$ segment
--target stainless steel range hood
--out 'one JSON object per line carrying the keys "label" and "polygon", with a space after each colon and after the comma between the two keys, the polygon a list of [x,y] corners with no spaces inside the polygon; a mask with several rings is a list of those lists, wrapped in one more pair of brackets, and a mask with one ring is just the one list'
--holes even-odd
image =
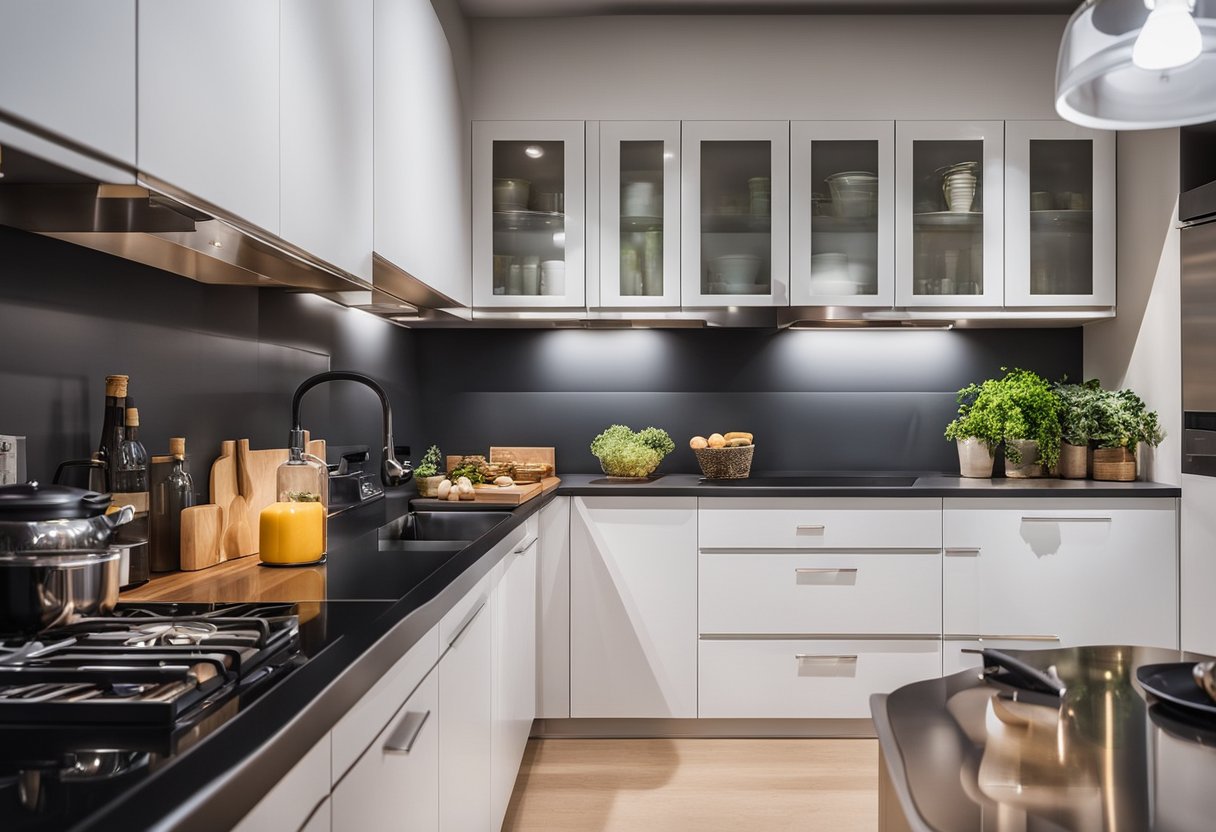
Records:
{"label": "stainless steel range hood", "polygon": [[71,242],[209,284],[286,287],[323,293],[372,288],[368,283],[320,261],[289,244],[188,197],[159,182],[143,185],[117,185],[95,182],[11,147],[5,147],[0,185],[0,224]]}

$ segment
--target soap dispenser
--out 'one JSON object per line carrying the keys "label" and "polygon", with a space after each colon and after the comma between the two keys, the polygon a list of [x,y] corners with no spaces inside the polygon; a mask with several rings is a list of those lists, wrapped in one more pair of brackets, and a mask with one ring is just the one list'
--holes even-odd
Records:
{"label": "soap dispenser", "polygon": [[276,492],[278,501],[263,510],[259,519],[259,555],[263,563],[282,566],[314,564],[323,561],[327,546],[328,471],[323,461],[304,451],[305,439],[303,430],[293,429],[289,438],[289,459],[278,467],[276,474]]}

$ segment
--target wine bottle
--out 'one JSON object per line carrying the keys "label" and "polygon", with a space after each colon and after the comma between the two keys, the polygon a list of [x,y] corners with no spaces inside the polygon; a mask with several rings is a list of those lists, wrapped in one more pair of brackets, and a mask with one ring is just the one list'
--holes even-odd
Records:
{"label": "wine bottle", "polygon": [[180,568],[181,526],[181,510],[194,505],[194,485],[187,466],[184,437],[170,438],[171,470],[163,482],[158,483],[153,493],[151,571],[156,572],[176,571]]}
{"label": "wine bottle", "polygon": [[148,456],[145,448],[139,439],[139,414],[132,397],[126,397],[125,435],[118,454],[112,489],[117,492],[148,492]]}
{"label": "wine bottle", "polygon": [[107,465],[107,488],[111,487],[108,477],[108,469],[111,458],[117,454],[121,441],[123,428],[125,399],[129,377],[125,375],[112,375],[106,377],[105,389],[106,393],[103,421],[103,426],[95,459]]}

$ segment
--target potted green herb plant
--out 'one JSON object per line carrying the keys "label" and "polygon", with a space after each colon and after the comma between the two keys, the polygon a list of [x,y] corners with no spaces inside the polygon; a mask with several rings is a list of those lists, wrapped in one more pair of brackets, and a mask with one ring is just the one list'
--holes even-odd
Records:
{"label": "potted green herb plant", "polygon": [[956,400],[959,406],[957,418],[947,425],[945,433],[946,438],[957,443],[961,476],[973,478],[991,478],[993,471],[995,450],[1002,440],[1002,422],[999,414],[993,406],[994,400],[990,389],[986,395],[984,388],[996,382],[989,380],[980,385],[972,384],[958,391]]}
{"label": "potted green herb plant", "polygon": [[[991,449],[1001,442],[1005,448],[1006,477],[1041,477],[1058,463],[1060,445],[1059,402],[1049,383],[1033,371],[1014,369],[1006,370],[1003,378],[987,380],[979,385],[972,384],[958,392],[959,416],[947,427],[946,438],[959,440],[977,439]],[[964,461],[962,447],[960,443],[960,463]],[[982,473],[970,473],[966,476],[983,476]]]}
{"label": "potted green herb plant", "polygon": [[1106,391],[1096,400],[1094,409],[1095,427],[1092,436],[1095,445],[1093,466],[1095,479],[1110,481],[1134,481],[1137,474],[1137,452],[1141,442],[1156,447],[1164,438],[1156,412],[1148,411],[1144,401],[1129,388],[1118,391]]}
{"label": "potted green herb plant", "polygon": [[443,472],[443,462],[440,449],[436,445],[432,445],[427,450],[418,466],[415,468],[414,475],[418,491],[419,497],[436,497],[438,492],[439,484],[447,478]]}
{"label": "potted green herb plant", "polygon": [[1091,443],[1097,424],[1095,413],[1096,403],[1103,394],[1098,379],[1092,379],[1081,384],[1069,384],[1062,381],[1055,386],[1055,392],[1060,403],[1061,448],[1059,466],[1059,477],[1069,479],[1084,479],[1089,475],[1092,463]]}
{"label": "potted green herb plant", "polygon": [[624,425],[612,425],[596,437],[591,444],[591,451],[598,459],[604,473],[610,477],[633,479],[643,479],[649,477],[658,466],[662,458],[674,450],[675,445],[666,431],[652,427],[636,432]]}

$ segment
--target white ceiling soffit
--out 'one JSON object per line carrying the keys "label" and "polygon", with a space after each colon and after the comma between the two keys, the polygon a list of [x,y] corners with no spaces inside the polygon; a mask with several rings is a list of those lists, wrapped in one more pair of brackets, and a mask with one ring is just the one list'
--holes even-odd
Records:
{"label": "white ceiling soffit", "polygon": [[868,13],[913,14],[1072,14],[1081,0],[457,0],[468,17],[558,17],[637,14],[864,14]]}

